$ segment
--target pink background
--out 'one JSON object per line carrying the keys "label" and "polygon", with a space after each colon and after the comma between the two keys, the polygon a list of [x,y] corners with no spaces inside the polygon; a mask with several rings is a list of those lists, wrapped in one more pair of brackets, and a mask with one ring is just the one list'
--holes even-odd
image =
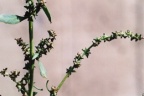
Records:
{"label": "pink background", "polygon": [[[109,35],[111,32],[123,30],[123,31],[130,30],[134,32],[143,33],[144,27],[143,29],[144,5],[143,7],[144,1],[142,0],[47,0],[46,6],[47,5],[51,13],[53,23],[49,24],[45,15],[44,12],[40,12],[34,24],[34,29],[35,45],[37,45],[40,39],[48,37],[47,30],[52,29],[57,33],[57,38],[54,44],[54,48],[47,56],[43,56],[41,60],[46,68],[50,82],[49,87],[53,85],[57,86],[64,76],[67,68],[71,65],[73,65],[73,59],[78,52],[82,53],[81,49],[88,47],[93,39],[105,33]],[[76,73],[72,74],[67,80],[59,92],[57,96],[140,96],[144,92],[143,61],[143,41],[136,43],[129,40],[122,40],[118,39],[109,43],[103,43],[99,46],[91,50],[92,54],[90,55],[88,59],[86,58],[82,61],[81,66]],[[22,69],[25,63],[23,60],[23,54],[21,50],[17,45],[14,39],[17,38],[22,37],[26,43],[28,40],[28,24],[27,20],[15,25],[11,25],[0,23],[0,71],[7,66],[9,71],[13,70],[17,70],[21,71],[21,77],[26,72]],[[0,14],[6,13],[11,14],[24,15],[25,10],[23,6],[25,5],[25,0],[0,0]],[[14,83],[8,78],[3,78],[3,76],[0,76],[0,94],[3,96],[22,96],[17,90]],[[37,96],[49,96],[49,94],[46,90],[45,85],[46,79],[43,79],[39,74],[39,69],[37,68],[35,70],[35,78],[36,86],[40,88],[44,88],[43,92],[39,92]]]}

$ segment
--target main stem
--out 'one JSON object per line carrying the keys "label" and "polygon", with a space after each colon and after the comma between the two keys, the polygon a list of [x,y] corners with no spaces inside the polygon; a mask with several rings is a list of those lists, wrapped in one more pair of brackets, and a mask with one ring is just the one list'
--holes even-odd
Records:
{"label": "main stem", "polygon": [[[34,77],[34,60],[32,60],[32,58],[34,54],[34,48],[33,35],[33,22],[30,18],[29,22],[29,37],[30,51],[30,58],[31,56],[30,65],[31,63],[29,71],[30,75],[29,88],[29,96],[33,96],[33,83],[34,79],[33,81]],[[29,17],[31,18],[33,17]]]}
{"label": "main stem", "polygon": [[[28,91],[28,96],[33,96],[34,91],[33,93],[33,88],[34,84],[33,86],[34,78],[34,60],[32,60],[32,58],[34,54],[34,47],[33,34],[33,19],[32,15],[28,18],[29,22],[29,38],[30,52],[30,59],[29,63],[30,61],[30,65],[29,72],[30,76],[28,88],[29,93]],[[33,0],[29,0],[29,6],[32,6],[33,4]],[[30,8],[29,10],[30,14],[32,10]]]}

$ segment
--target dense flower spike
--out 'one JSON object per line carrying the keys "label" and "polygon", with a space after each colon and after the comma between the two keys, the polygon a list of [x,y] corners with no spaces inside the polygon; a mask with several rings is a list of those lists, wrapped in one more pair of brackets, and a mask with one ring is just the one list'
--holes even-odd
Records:
{"label": "dense flower spike", "polygon": [[75,56],[73,63],[74,61],[74,67],[75,65],[76,64],[80,64],[80,62],[83,58],[83,56],[87,56],[85,57],[89,58],[87,57],[91,54],[90,49],[93,47],[95,47],[99,45],[102,41],[105,42],[109,42],[115,39],[118,39],[118,37],[126,39],[124,38],[128,38],[132,41],[133,40],[138,41],[144,39],[141,34],[136,34],[138,33],[135,34],[128,30],[124,32],[122,31],[118,32],[117,31],[115,32],[111,32],[113,33],[109,36],[105,35],[107,34],[103,34],[103,36],[102,36],[98,38],[98,37],[92,41],[92,45],[91,45],[87,48],[81,50],[83,51],[82,55],[78,54],[76,56],[76,58]]}
{"label": "dense flower spike", "polygon": [[10,79],[16,83],[16,88],[17,88],[19,92],[20,90],[22,94],[25,94],[25,91],[27,94],[26,86],[28,83],[29,77],[29,75],[28,71],[20,81],[18,81],[16,80],[20,74],[20,71],[12,71],[9,73],[7,72],[7,68],[3,69],[1,72],[0,70],[0,74],[4,76],[5,77],[6,76],[10,78]]}
{"label": "dense flower spike", "polygon": [[83,53],[82,54],[78,53],[77,54],[74,59],[73,62],[73,66],[71,66],[67,69],[66,70],[66,74],[62,81],[60,83],[57,88],[59,90],[63,84],[67,77],[68,78],[73,72],[77,72],[75,70],[75,68],[79,68],[81,64],[80,65],[82,58],[83,60],[85,55],[87,58],[88,58],[91,53],[91,51],[90,53],[91,48],[98,46],[102,41],[105,42],[109,42],[115,39],[118,39],[118,37],[123,38],[130,38],[131,42],[133,40],[138,41],[144,39],[141,35],[142,34],[137,34],[137,33],[135,34],[128,30],[125,32],[121,31],[119,32],[115,31],[117,32],[111,32],[113,33],[109,36],[108,36],[104,34],[100,37],[98,39],[98,37],[93,40],[92,43],[88,48],[82,49]]}
{"label": "dense flower spike", "polygon": [[36,47],[36,53],[37,55],[36,60],[38,60],[42,55],[42,54],[46,55],[48,51],[49,53],[52,48],[53,50],[53,43],[56,38],[56,33],[52,30],[50,30],[48,31],[49,37],[50,38],[42,39],[38,45]]}
{"label": "dense flower spike", "polygon": [[11,71],[11,73],[9,73],[7,72],[7,68],[4,68],[1,72],[0,70],[0,74],[4,76],[4,77],[7,76],[11,78],[11,81],[12,79],[15,83],[16,82],[16,78],[20,75],[20,72],[18,71]]}
{"label": "dense flower spike", "polygon": [[121,31],[119,32],[115,31],[117,32],[111,32],[113,33],[109,36],[108,36],[104,34],[102,35],[104,36],[102,36],[98,38],[98,37],[92,41],[92,45],[87,48],[81,50],[83,51],[82,55],[78,53],[74,59],[73,63],[74,63],[73,67],[71,66],[68,71],[68,68],[66,73],[70,73],[70,76],[71,74],[73,71],[73,69],[75,73],[74,67],[75,68],[76,68],[80,67],[80,63],[83,58],[83,56],[86,56],[88,58],[89,55],[91,54],[90,49],[93,47],[95,47],[99,45],[102,41],[105,42],[109,42],[115,39],[118,39],[118,37],[123,38],[130,38],[131,42],[133,40],[138,41],[144,39],[141,34],[136,34],[138,33],[135,34],[128,30],[125,32]]}
{"label": "dense flower spike", "polygon": [[25,59],[23,60],[27,61],[25,60],[30,60],[30,54],[29,49],[30,51],[28,44],[25,43],[22,38],[16,38],[18,39],[14,39],[16,40],[18,45],[20,46],[22,50],[24,55],[25,55]]}

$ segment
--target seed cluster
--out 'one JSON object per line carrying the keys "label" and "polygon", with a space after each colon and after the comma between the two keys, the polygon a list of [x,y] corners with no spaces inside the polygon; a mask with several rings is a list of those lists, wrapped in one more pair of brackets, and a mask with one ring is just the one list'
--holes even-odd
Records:
{"label": "seed cluster", "polygon": [[108,36],[104,34],[100,37],[98,39],[98,37],[94,39],[93,38],[92,45],[91,44],[88,48],[82,49],[83,53],[82,54],[78,53],[77,54],[74,59],[73,62],[73,66],[71,66],[67,69],[66,74],[67,72],[68,76],[72,74],[73,72],[77,72],[75,70],[75,68],[79,68],[81,64],[80,64],[82,59],[85,59],[82,57],[86,56],[88,58],[91,53],[90,50],[91,48],[96,47],[103,41],[104,42],[109,42],[113,40],[118,39],[118,37],[126,39],[127,38],[129,38],[131,41],[136,40],[134,41],[139,41],[143,39],[144,39],[141,34],[136,34],[138,33],[135,34],[128,30],[124,32],[123,31],[117,32],[118,31],[114,32],[111,32],[113,33],[109,36]]}

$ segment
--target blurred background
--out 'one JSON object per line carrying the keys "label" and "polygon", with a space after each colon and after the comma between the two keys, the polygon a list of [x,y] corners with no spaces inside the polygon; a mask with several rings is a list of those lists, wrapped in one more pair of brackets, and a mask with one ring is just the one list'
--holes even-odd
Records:
{"label": "blurred background", "polygon": [[[35,45],[37,45],[42,38],[46,38],[48,35],[47,30],[51,29],[55,30],[57,36],[56,40],[54,44],[54,48],[48,55],[44,56],[40,59],[46,68],[48,76],[49,82],[49,87],[53,86],[51,85],[57,86],[64,76],[67,68],[71,65],[73,65],[73,59],[78,52],[82,53],[81,49],[83,49],[91,44],[93,39],[106,33],[108,35],[115,31],[123,31],[130,30],[136,33],[144,34],[144,23],[143,25],[144,17],[144,0],[60,0],[47,0],[46,3],[50,11],[52,18],[52,24],[50,24],[48,20],[43,11],[41,11],[34,23],[34,31]],[[135,42],[128,39],[118,39],[108,43],[103,43],[99,46],[91,50],[91,54],[88,59],[86,58],[82,61],[81,66],[76,73],[72,74],[66,81],[59,92],[58,96],[120,96],[141,96],[144,91],[144,83],[143,58],[144,50],[143,41]],[[27,20],[15,25],[11,25],[0,23],[0,71],[7,66],[9,71],[13,70],[17,70],[21,71],[21,78],[26,71],[22,69],[25,63],[24,60],[23,53],[16,43],[15,38],[22,37],[25,42],[29,42],[28,28],[28,24]],[[25,0],[0,0],[0,14],[15,14],[23,16],[26,10],[23,6],[25,5]],[[21,96],[21,93],[18,92],[15,86],[15,83],[11,81],[8,77],[4,78],[0,75],[0,94],[3,96]],[[46,79],[44,79],[40,76],[38,67],[35,70],[35,85],[39,88],[43,88],[44,91],[38,91],[38,96],[49,96],[49,93],[47,92],[45,87]],[[36,67],[38,65],[36,61]]]}

